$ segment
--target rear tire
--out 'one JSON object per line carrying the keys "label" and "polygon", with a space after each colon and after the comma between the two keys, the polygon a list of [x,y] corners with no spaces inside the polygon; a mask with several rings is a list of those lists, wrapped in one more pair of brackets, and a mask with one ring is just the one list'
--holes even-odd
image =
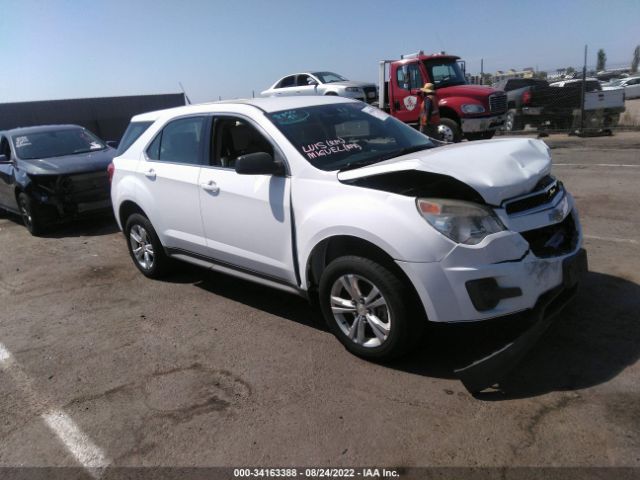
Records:
{"label": "rear tire", "polygon": [[150,278],[160,278],[167,274],[170,270],[171,264],[170,258],[165,254],[164,249],[150,221],[144,216],[138,213],[135,213],[128,217],[124,231],[130,255],[137,268],[146,276]]}
{"label": "rear tire", "polygon": [[462,133],[459,124],[454,120],[446,117],[440,119],[440,123],[438,126],[438,132],[442,140],[446,142],[450,142],[457,143],[462,140]]}
{"label": "rear tire", "polygon": [[365,359],[386,360],[407,354],[419,340],[426,321],[407,294],[408,289],[402,280],[390,269],[366,258],[355,256],[346,256],[333,260],[324,271],[320,279],[319,302],[324,317],[330,329],[347,350],[356,355]]}
{"label": "rear tire", "polygon": [[23,222],[28,231],[35,236],[45,233],[49,225],[47,211],[41,206],[36,203],[28,194],[21,192],[18,196],[18,205]]}

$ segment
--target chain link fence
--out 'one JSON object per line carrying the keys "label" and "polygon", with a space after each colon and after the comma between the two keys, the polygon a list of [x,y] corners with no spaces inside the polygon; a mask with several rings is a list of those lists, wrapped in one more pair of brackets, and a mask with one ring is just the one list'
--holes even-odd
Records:
{"label": "chain link fence", "polygon": [[546,80],[534,78],[508,78],[495,83],[493,87],[506,92],[508,106],[503,134],[514,134],[528,131],[559,132],[583,134],[606,134],[618,130],[640,130],[640,76],[629,76],[620,82],[606,83],[588,77],[585,82],[580,78],[555,81],[550,83]]}

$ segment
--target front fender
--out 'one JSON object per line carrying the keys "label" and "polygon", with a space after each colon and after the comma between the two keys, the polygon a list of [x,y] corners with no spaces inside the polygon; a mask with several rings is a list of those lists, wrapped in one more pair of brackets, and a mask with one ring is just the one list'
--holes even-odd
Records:
{"label": "front fender", "polygon": [[[481,100],[473,97],[462,96],[458,96],[454,97],[447,97],[439,100],[438,105],[440,109],[447,108],[454,111],[460,117],[469,117],[486,115],[488,113],[487,109],[487,105]],[[476,104],[480,105],[485,108],[485,112],[478,114],[473,115],[467,114],[462,111],[460,107],[464,104]]]}
{"label": "front fender", "polygon": [[[341,191],[341,194],[327,187],[316,190],[311,185],[295,190],[304,192],[294,198],[299,265],[306,265],[313,250],[320,242],[334,236],[350,236],[362,239],[380,248],[395,260],[419,262],[435,262],[440,260],[454,247],[453,243],[428,225],[417,211],[414,198],[375,190],[338,184],[333,189]],[[306,272],[302,271],[300,277],[305,277]],[[303,278],[303,286],[308,279]]]}

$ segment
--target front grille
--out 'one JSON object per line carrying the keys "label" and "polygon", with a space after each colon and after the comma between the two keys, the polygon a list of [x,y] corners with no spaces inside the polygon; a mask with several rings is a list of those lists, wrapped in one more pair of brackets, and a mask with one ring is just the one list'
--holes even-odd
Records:
{"label": "front grille", "polygon": [[506,112],[507,106],[507,95],[503,92],[499,92],[492,94],[489,98],[489,102],[490,112],[495,113],[502,113]]}
{"label": "front grille", "polygon": [[60,178],[60,188],[67,199],[75,203],[92,202],[105,199],[109,197],[110,186],[106,170],[95,172],[69,175]]}
{"label": "front grille", "polygon": [[564,191],[562,183],[554,180],[548,176],[542,179],[535,188],[533,193],[521,198],[509,201],[505,203],[505,210],[508,215],[516,214],[549,204],[559,195]]}
{"label": "front grille", "polygon": [[531,251],[537,256],[543,258],[563,255],[569,253],[575,249],[578,238],[576,227],[573,217],[573,213],[570,213],[563,221],[557,224],[544,227],[520,233],[529,244]]}

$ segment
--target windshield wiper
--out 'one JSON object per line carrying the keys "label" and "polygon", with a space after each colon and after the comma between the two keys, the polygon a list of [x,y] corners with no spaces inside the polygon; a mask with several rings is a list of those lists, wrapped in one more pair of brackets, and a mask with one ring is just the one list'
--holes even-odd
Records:
{"label": "windshield wiper", "polygon": [[383,156],[373,159],[362,160],[348,163],[342,167],[339,171],[344,171],[353,169],[377,163],[411,153],[435,147],[435,145],[425,144],[420,145],[415,145],[410,147],[406,147]]}
{"label": "windshield wiper", "polygon": [[377,163],[382,160],[377,158],[375,159],[361,160],[359,161],[349,162],[339,169],[340,172],[354,169],[373,164]]}
{"label": "windshield wiper", "polygon": [[406,147],[402,149],[393,152],[380,158],[378,161],[381,161],[390,159],[419,151],[428,149],[433,147],[436,145],[428,144],[424,144],[422,145],[418,145],[410,147]]}

